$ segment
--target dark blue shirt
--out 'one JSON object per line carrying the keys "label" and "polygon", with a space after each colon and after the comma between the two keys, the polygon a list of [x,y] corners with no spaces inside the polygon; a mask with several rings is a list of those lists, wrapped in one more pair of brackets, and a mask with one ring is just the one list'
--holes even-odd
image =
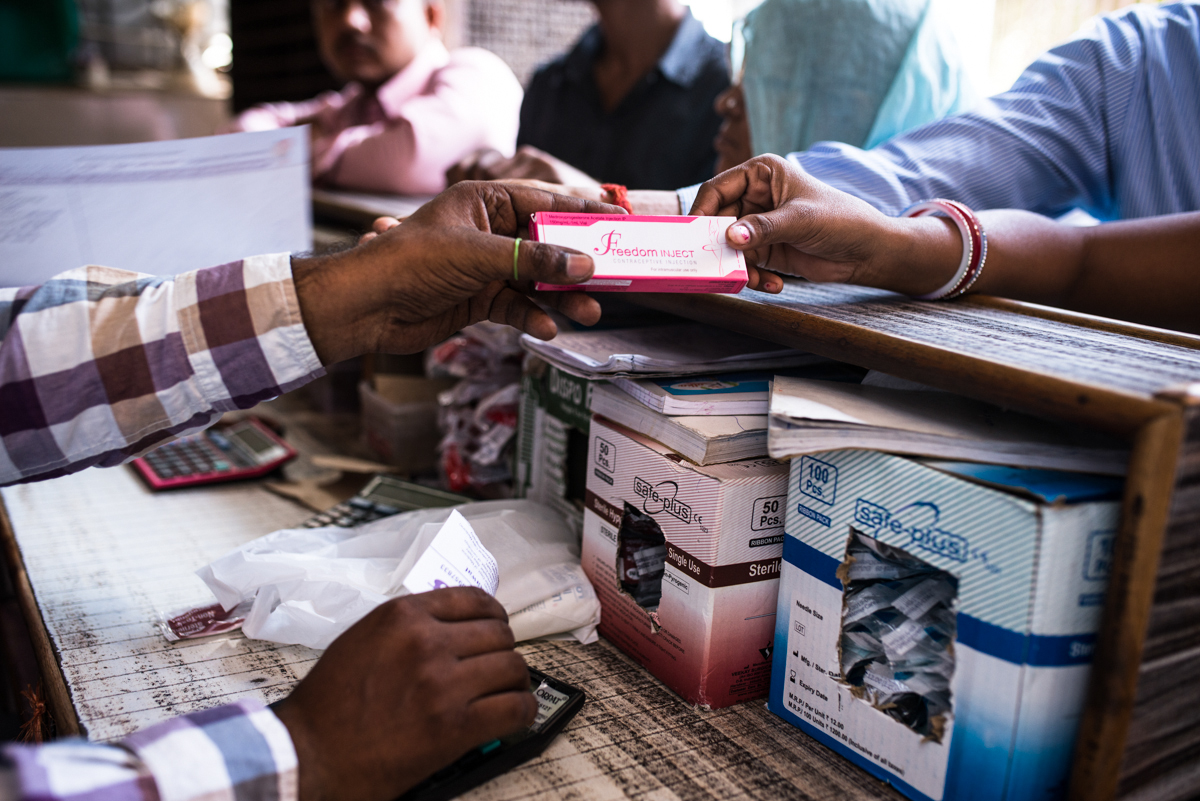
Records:
{"label": "dark blue shirt", "polygon": [[604,182],[617,183],[638,189],[672,189],[712,178],[716,155],[712,144],[721,121],[713,109],[714,98],[730,84],[722,43],[710,36],[689,12],[679,27],[670,46],[654,68],[636,84],[611,113],[605,111],[593,77],[593,65],[603,49],[603,35],[597,25],[587,30],[571,51],[539,68],[527,89],[521,109],[518,143],[535,146]]}

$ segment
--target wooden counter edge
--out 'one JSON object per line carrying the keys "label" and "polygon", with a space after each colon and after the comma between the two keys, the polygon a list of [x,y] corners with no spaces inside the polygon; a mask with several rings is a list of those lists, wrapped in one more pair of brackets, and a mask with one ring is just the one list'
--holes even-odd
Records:
{"label": "wooden counter edge", "polygon": [[60,664],[39,609],[5,505],[0,497],[0,537],[5,556],[12,572],[12,580],[18,603],[26,622],[43,681],[43,688],[55,723],[57,736],[82,736],[83,732],[63,676]]}
{"label": "wooden counter edge", "polygon": [[[1061,420],[1071,419],[1132,441],[1146,423],[1177,410],[1178,402],[1106,387],[1026,369],[1022,369],[954,351],[952,347],[914,341],[898,335],[812,315],[804,315],[782,307],[726,295],[682,295],[630,293],[624,297],[630,302],[704,323],[944,389],[1023,412]],[[753,314],[746,314],[748,305],[753,307]],[[1095,321],[1110,322],[1102,318],[1088,318]]]}
{"label": "wooden counter edge", "polygon": [[1200,336],[1171,330],[1033,303],[986,295],[969,295],[960,302],[975,305],[1007,310],[1017,314],[1068,323],[1096,330],[1136,337],[1150,341],[1193,349],[1200,350]]}
{"label": "wooden counter edge", "polygon": [[1074,755],[1068,798],[1072,801],[1095,801],[1116,798],[1122,760],[1136,696],[1141,662],[1183,442],[1184,422],[1182,407],[1176,404],[1176,411],[1146,423],[1136,437],[1122,504],[1120,528],[1113,548],[1112,569]]}

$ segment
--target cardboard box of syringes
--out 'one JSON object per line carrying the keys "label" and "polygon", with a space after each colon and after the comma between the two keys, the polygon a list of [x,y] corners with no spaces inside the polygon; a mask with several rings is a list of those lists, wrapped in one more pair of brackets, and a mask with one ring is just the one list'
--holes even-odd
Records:
{"label": "cardboard box of syringes", "polygon": [[786,463],[764,457],[698,467],[659,443],[599,417],[593,417],[589,433],[588,472],[581,560],[602,604],[599,632],[690,703],[716,709],[767,694],[788,470]]}
{"label": "cardboard box of syringes", "polygon": [[791,465],[769,709],[915,800],[1048,801],[1064,797],[1099,624],[1119,510],[1121,479],[963,463],[925,462],[869,451],[845,450],[793,458]]}
{"label": "cardboard box of syringes", "polygon": [[592,257],[596,268],[593,277],[585,282],[573,285],[537,283],[536,289],[551,291],[581,290],[611,292],[738,293],[748,281],[744,256],[726,243],[725,234],[735,217],[649,216],[538,212],[532,216],[529,228],[532,239],[575,249]]}

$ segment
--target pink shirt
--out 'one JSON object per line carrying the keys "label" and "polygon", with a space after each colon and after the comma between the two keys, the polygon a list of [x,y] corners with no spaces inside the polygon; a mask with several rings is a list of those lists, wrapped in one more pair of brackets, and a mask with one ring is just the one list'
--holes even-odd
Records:
{"label": "pink shirt", "polygon": [[477,148],[493,148],[509,156],[514,152],[523,92],[511,69],[496,55],[480,48],[460,48],[451,52],[436,40],[425,47],[407,67],[373,92],[353,82],[338,92],[328,92],[303,103],[273,103],[245,110],[230,127],[231,131],[260,131],[315,121],[322,134],[313,140],[313,174],[316,181],[358,190],[411,195],[435,194],[445,188],[445,171]]}

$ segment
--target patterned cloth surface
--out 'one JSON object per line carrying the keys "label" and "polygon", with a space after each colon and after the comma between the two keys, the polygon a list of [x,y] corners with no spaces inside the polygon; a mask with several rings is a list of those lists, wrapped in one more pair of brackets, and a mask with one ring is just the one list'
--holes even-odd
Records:
{"label": "patterned cloth surface", "polygon": [[246,801],[291,801],[298,798],[296,754],[286,728],[274,714],[256,701],[244,701],[172,719],[108,746],[72,738],[40,746],[7,745],[4,750],[4,764],[0,765],[0,799],[63,801]]}
{"label": "patterned cloth surface", "polygon": [[[228,410],[247,407],[301,385],[324,372],[302,323],[288,255],[277,253],[188,273],[169,280],[94,265],[66,272],[37,287],[0,290],[0,484],[43,479],[97,465],[117,465],[175,436],[202,429]],[[176,718],[109,745],[67,740],[41,746],[7,746],[0,770],[0,799],[179,800],[296,799],[297,759],[287,730],[271,711],[251,700]]]}
{"label": "patterned cloth surface", "polygon": [[68,271],[39,286],[0,290],[0,485],[50,478],[94,465],[113,467],[173,438],[205,428],[229,410],[248,407],[302,385],[324,373],[302,323],[287,254],[274,254],[187,273],[171,279],[94,266]]}

